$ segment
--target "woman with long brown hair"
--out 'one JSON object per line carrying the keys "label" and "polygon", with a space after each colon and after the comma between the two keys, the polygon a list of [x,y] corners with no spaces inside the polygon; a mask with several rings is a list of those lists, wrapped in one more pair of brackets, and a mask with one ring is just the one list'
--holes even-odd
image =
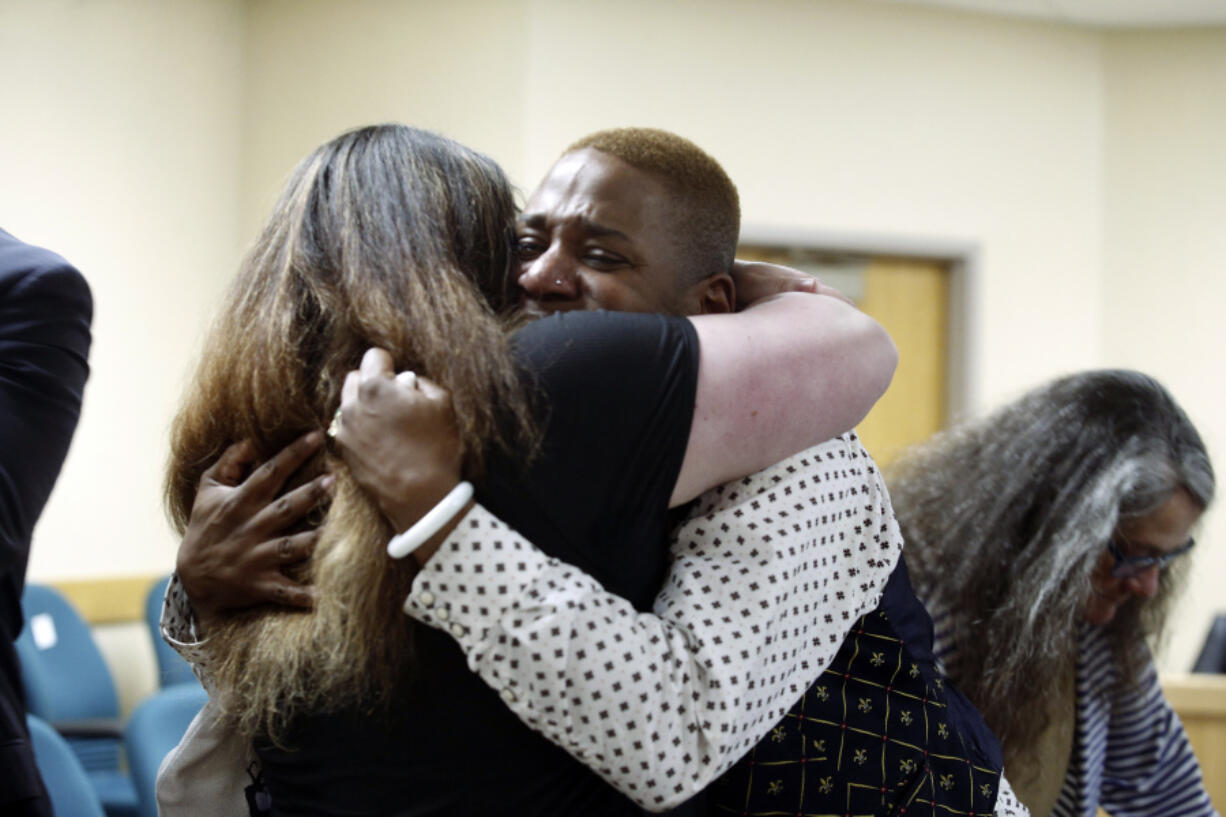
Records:
{"label": "woman with long brown hair", "polygon": [[[831,298],[783,298],[716,321],[607,313],[548,317],[509,336],[512,202],[505,180],[492,162],[443,138],[398,125],[352,131],[323,146],[301,164],[231,291],[175,428],[166,495],[180,530],[190,517],[197,485],[229,444],[246,439],[263,458],[304,432],[325,425],[340,401],[341,377],[370,345],[388,349],[397,368],[412,368],[451,390],[466,471],[494,504],[530,506],[524,533],[582,562],[594,552],[630,542],[622,557],[633,568],[620,590],[636,603],[648,605],[663,577],[669,509],[734,474],[749,473],[852,426],[889,380],[860,381],[866,359],[892,371],[894,349],[876,324]],[[318,547],[307,569],[319,595],[311,613],[261,610],[237,613],[209,623],[208,674],[229,723],[254,740],[279,813],[494,808],[510,813],[619,811],[630,805],[565,753],[524,729],[465,667],[459,651],[432,631],[414,629],[398,610],[416,571],[411,561],[391,563],[382,551],[393,531],[332,451],[324,451],[298,470],[293,482],[318,490],[334,474],[333,502],[320,523]],[[832,382],[810,375],[821,361],[804,359],[830,327],[852,323],[861,356],[845,365],[856,410],[803,426],[779,421],[785,412],[817,401]],[[713,439],[737,439],[737,446],[689,446],[692,417],[706,406],[737,404],[747,410],[715,420]],[[584,404],[601,406],[601,428],[583,427]],[[598,457],[583,458],[584,435],[607,441]],[[542,473],[562,452],[571,454],[571,466]],[[464,710],[449,710],[441,701],[464,701]],[[476,735],[455,726],[480,722]]]}

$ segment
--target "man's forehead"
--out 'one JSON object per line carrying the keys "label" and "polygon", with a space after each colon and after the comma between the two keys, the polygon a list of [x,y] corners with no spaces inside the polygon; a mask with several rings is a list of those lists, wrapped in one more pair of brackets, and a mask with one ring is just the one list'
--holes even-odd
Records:
{"label": "man's forehead", "polygon": [[[589,236],[614,238],[628,241],[632,240],[632,236],[613,226],[579,214],[574,214],[565,219],[570,227],[580,230]],[[520,215],[518,222],[521,227],[533,230],[542,231],[548,230],[553,222],[558,221],[558,215],[552,213],[539,211],[533,212],[526,211]]]}
{"label": "man's forehead", "polygon": [[609,154],[589,147],[562,155],[529,198],[520,221],[530,226],[545,226],[546,222],[562,219],[581,221],[587,225],[617,232],[637,227],[644,218],[658,218],[671,197],[663,184],[653,176]]}

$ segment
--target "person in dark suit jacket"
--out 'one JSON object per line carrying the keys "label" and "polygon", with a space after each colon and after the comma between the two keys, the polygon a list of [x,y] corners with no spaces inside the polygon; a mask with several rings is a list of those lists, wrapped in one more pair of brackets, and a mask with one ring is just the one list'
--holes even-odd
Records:
{"label": "person in dark suit jacket", "polygon": [[0,228],[0,813],[22,817],[52,815],[51,805],[34,761],[25,719],[25,700],[14,642],[23,625],[21,600],[33,529],[58,476],[78,420],[88,370],[87,357],[91,340],[92,296],[84,277],[62,257],[45,249],[27,245]]}

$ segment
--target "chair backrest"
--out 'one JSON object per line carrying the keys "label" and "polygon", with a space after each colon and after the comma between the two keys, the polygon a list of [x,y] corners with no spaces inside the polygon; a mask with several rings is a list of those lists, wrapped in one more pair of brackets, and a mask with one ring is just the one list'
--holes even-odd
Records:
{"label": "chair backrest", "polygon": [[146,595],[145,604],[145,615],[155,654],[158,670],[159,686],[163,688],[182,683],[198,684],[198,680],[187,662],[161,637],[160,624],[162,605],[169,577],[165,577],[154,582]]}
{"label": "chair backrest", "polygon": [[[26,623],[16,642],[29,712],[49,722],[100,719],[119,719],[118,697],[111,674],[86,622],[59,592],[47,586],[27,584],[21,602]],[[119,768],[119,745],[117,740],[104,738],[74,738],[69,742],[86,769],[92,771]]]}
{"label": "chair backrest", "polygon": [[65,598],[51,587],[27,583],[22,600],[25,625],[17,641],[29,711],[48,721],[119,717],[118,699],[111,674],[86,622]]}
{"label": "chair backrest", "polygon": [[36,762],[48,791],[55,813],[64,817],[106,817],[96,793],[79,761],[64,739],[44,721],[36,716],[30,714],[27,718]]}
{"label": "chair backrest", "polygon": [[159,768],[166,755],[178,744],[192,720],[207,701],[207,694],[199,684],[180,684],[155,693],[140,704],[132,714],[125,729],[125,738],[132,782],[136,789],[141,817],[157,817],[156,779]]}

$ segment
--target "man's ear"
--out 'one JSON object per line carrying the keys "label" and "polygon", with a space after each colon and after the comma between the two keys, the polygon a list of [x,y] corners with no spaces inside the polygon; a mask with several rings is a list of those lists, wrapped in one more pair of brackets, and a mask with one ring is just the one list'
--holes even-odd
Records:
{"label": "man's ear", "polygon": [[693,285],[684,293],[682,303],[682,314],[690,315],[730,313],[734,311],[735,303],[735,287],[730,274],[720,273],[706,278]]}

